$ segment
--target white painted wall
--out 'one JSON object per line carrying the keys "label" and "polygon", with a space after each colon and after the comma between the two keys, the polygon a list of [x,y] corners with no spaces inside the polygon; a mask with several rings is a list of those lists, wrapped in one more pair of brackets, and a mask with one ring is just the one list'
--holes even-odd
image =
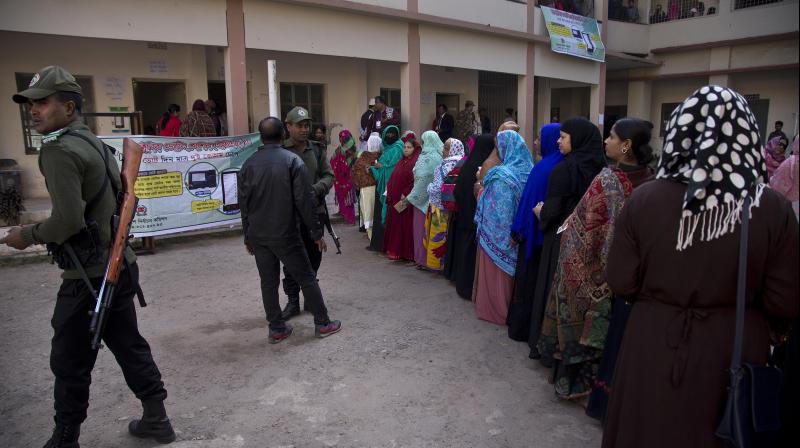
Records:
{"label": "white painted wall", "polygon": [[[167,50],[148,49],[145,42],[57,36],[0,31],[0,42],[14,42],[14,45],[6,45],[0,63],[0,126],[0,158],[9,158],[17,160],[23,170],[23,187],[26,197],[47,197],[43,180],[38,170],[36,155],[25,155],[18,106],[9,99],[16,92],[15,73],[33,73],[48,65],[60,65],[76,75],[92,76],[96,112],[108,112],[111,106],[128,106],[130,111],[134,110],[132,79],[184,81],[186,85],[187,103],[182,105],[182,116],[189,110],[192,99],[207,97],[207,85],[205,51],[204,47],[170,43]],[[107,135],[112,130],[112,118],[97,119],[98,133]],[[151,73],[150,61],[161,61],[167,73]]]}
{"label": "white painted wall", "polygon": [[419,0],[419,12],[432,15],[470,22],[485,26],[496,27],[526,32],[527,22],[527,5],[505,0]]}
{"label": "white painted wall", "polygon": [[763,139],[772,131],[773,122],[780,120],[785,123],[785,133],[790,136],[800,130],[793,127],[797,117],[799,108],[798,101],[800,94],[798,90],[798,69],[792,70],[777,70],[765,72],[739,73],[730,75],[730,87],[744,95],[759,94],[761,99],[770,99],[769,111],[767,122],[770,129],[760,129]]}
{"label": "white painted wall", "polygon": [[650,36],[650,26],[646,25],[616,21],[608,21],[608,27],[607,38],[605,44],[607,51],[612,51],[639,54],[648,54],[650,50],[649,46]]}
{"label": "white painted wall", "polygon": [[780,65],[800,62],[800,49],[798,44],[798,40],[786,40],[788,41],[772,42],[750,45],[744,45],[731,48],[730,63],[730,68],[737,68],[759,66]]}
{"label": "white painted wall", "polygon": [[384,7],[392,8],[397,9],[407,9],[407,0],[351,0],[352,2]]}
{"label": "white painted wall", "polygon": [[421,63],[426,64],[485,70],[515,74],[525,74],[526,70],[525,64],[527,43],[520,41],[457,30],[439,28],[422,25],[419,30],[420,36],[420,55]]}
{"label": "white painted wall", "polygon": [[134,1],[126,0],[3,0],[0,4],[0,30],[73,36],[196,44],[201,45],[227,45],[226,10],[225,0],[138,0]]}
{"label": "white painted wall", "polygon": [[547,44],[537,44],[536,49],[536,56],[534,68],[535,76],[546,77],[556,79],[560,79],[587,84],[599,84],[599,72],[600,64],[596,62],[576,57],[553,52]]}
{"label": "white painted wall", "polygon": [[407,25],[401,22],[374,18],[368,18],[358,15],[281,3],[256,0],[244,0],[246,36],[245,42],[246,48],[297,52],[324,55],[354,57],[403,62],[407,62]]}
{"label": "white painted wall", "polygon": [[616,106],[627,105],[628,101],[628,82],[610,81],[606,85],[606,89],[605,106]]}
{"label": "white painted wall", "polygon": [[[306,55],[298,53],[257,50],[247,50],[248,79],[251,83],[252,120],[254,125],[269,115],[266,61],[274,58],[277,62],[277,82],[315,83],[325,85],[325,122],[330,123],[339,123],[357,135],[360,116],[366,110],[367,98],[366,61],[352,58],[312,55]],[[335,133],[341,130],[337,128]]]}

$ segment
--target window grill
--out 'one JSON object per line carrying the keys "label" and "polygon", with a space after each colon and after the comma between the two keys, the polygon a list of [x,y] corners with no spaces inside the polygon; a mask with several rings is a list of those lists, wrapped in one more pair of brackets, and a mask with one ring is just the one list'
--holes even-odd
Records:
{"label": "window grill", "polygon": [[650,12],[649,23],[659,23],[700,17],[717,14],[719,6],[719,0],[660,0],[654,1]]}
{"label": "window grill", "polygon": [[586,17],[594,17],[594,0],[538,0],[537,5],[540,6],[545,6],[567,12],[580,15]]}
{"label": "window grill", "polygon": [[733,9],[736,10],[759,6],[776,3],[783,2],[783,0],[734,0],[733,5]]}

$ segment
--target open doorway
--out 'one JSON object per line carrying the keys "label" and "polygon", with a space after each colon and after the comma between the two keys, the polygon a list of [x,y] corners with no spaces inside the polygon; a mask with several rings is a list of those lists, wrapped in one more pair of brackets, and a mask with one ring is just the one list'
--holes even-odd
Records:
{"label": "open doorway", "polygon": [[141,111],[144,130],[145,134],[152,135],[156,134],[157,123],[170,104],[178,104],[181,108],[180,116],[184,117],[188,112],[185,108],[187,104],[186,97],[185,83],[182,81],[157,81],[141,80],[133,79],[134,105],[135,111]]}
{"label": "open doorway", "polygon": [[627,116],[627,105],[623,105],[619,106],[605,106],[604,128],[604,132],[603,139],[609,138],[610,132],[614,125],[618,120]]}

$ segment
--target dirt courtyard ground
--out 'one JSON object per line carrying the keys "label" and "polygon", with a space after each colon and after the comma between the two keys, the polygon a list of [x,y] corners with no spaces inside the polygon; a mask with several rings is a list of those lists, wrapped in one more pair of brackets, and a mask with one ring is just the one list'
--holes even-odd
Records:
{"label": "dirt courtyard ground", "polygon": [[[311,314],[305,313],[292,321],[296,332],[286,343],[267,345],[267,329],[254,259],[245,253],[239,233],[231,232],[160,245],[157,254],[140,257],[143,287],[150,306],[137,309],[141,331],[150,343],[169,392],[167,408],[179,438],[172,448],[315,447],[600,447],[601,426],[584,415],[582,407],[556,399],[546,370],[527,358],[527,345],[509,340],[504,328],[475,319],[472,303],[460,299],[445,279],[363,250],[368,241],[353,228],[337,225],[345,254],[325,253],[319,279],[332,318],[343,320],[343,332],[324,340],[314,339]],[[52,374],[49,368],[50,321],[59,280],[57,268],[45,262],[0,268],[0,447],[41,447],[52,429]],[[94,370],[89,415],[81,430],[82,447],[144,447],[157,446],[128,437],[126,421],[140,414],[140,404],[130,392],[110,351],[103,349]]]}

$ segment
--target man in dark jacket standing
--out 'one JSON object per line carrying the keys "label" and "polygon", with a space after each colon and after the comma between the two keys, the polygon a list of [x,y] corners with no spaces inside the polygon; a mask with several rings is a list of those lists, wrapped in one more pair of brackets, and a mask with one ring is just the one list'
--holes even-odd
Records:
{"label": "man in dark jacket standing", "polygon": [[320,253],[327,250],[321,225],[314,208],[314,200],[305,165],[299,156],[281,146],[284,129],[280,119],[273,117],[263,119],[259,126],[263,146],[244,163],[239,173],[238,186],[239,198],[246,250],[255,257],[261,281],[262,297],[269,326],[269,342],[275,344],[287,338],[292,334],[292,327],[286,323],[280,308],[278,292],[281,263],[303,291],[307,308],[313,313],[317,337],[323,338],[339,331],[342,323],[329,319],[319,286],[301,237],[298,219]]}
{"label": "man in dark jacket standing", "polygon": [[[309,184],[312,191],[314,212],[321,223],[326,217],[326,212],[325,198],[333,185],[333,172],[324,147],[321,143],[309,139],[312,119],[307,110],[301,107],[295,107],[287,115],[285,120],[289,138],[283,142],[283,147],[298,155],[305,164]],[[283,317],[287,320],[300,313],[299,296],[301,288],[299,284],[284,265],[284,275],[283,288],[288,298],[287,304],[283,311]],[[314,272],[318,272],[322,259],[322,253],[317,247],[313,239],[309,237],[308,227],[301,221],[301,237]],[[305,306],[305,310],[309,310],[309,306]]]}

